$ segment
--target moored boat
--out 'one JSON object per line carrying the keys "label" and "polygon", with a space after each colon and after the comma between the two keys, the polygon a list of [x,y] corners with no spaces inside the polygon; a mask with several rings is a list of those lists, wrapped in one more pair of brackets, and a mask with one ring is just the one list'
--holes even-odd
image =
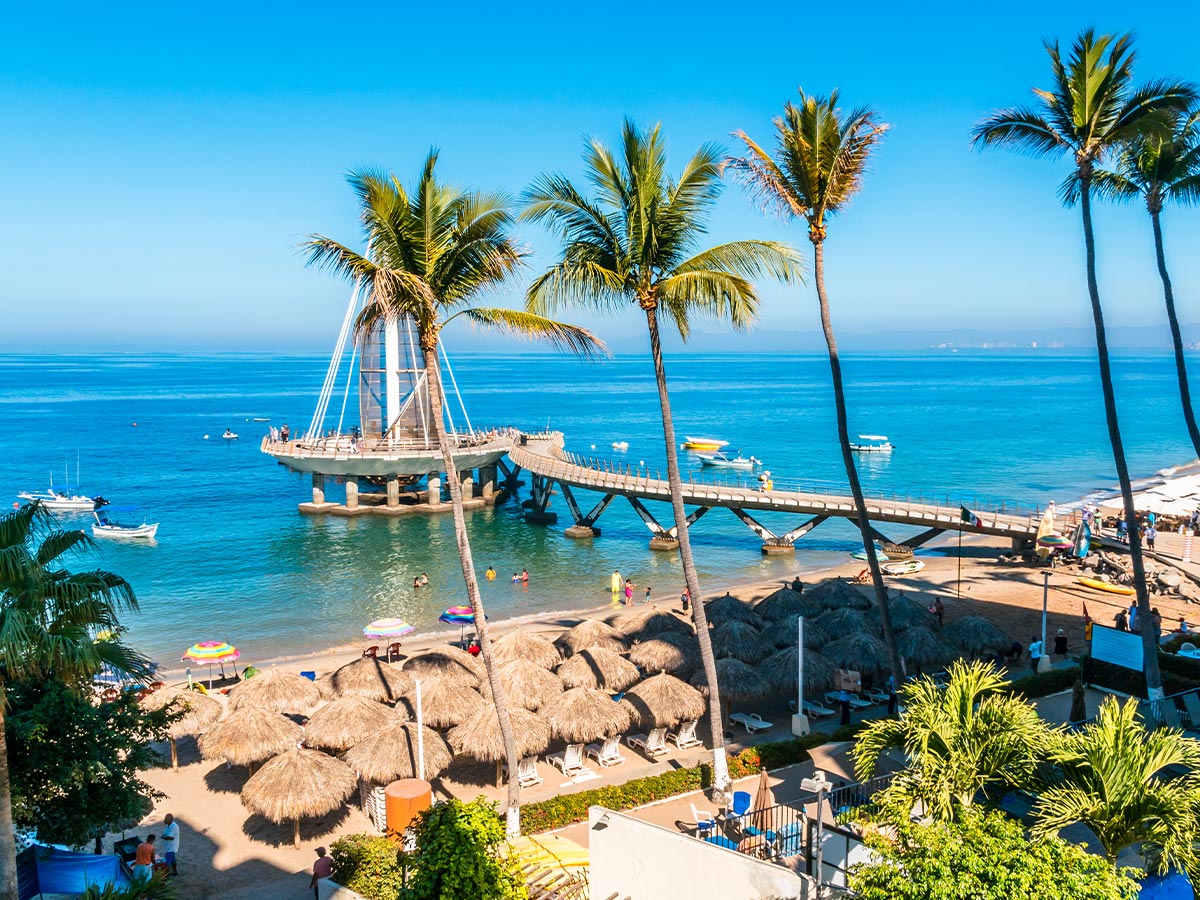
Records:
{"label": "moored boat", "polygon": [[718,438],[685,436],[685,441],[682,445],[684,449],[699,451],[718,451],[727,446],[729,442]]}
{"label": "moored boat", "polygon": [[884,574],[893,576],[902,575],[913,574],[922,570],[925,568],[925,563],[917,559],[910,559],[908,560],[884,563],[879,567]]}
{"label": "moored boat", "polygon": [[731,457],[721,451],[710,454],[697,454],[703,466],[721,468],[727,468],[751,470],[760,465],[761,461],[752,455],[748,459],[740,456]]}
{"label": "moored boat", "polygon": [[876,435],[862,434],[858,436],[861,443],[851,443],[850,446],[851,451],[858,452],[881,453],[890,453],[894,448],[886,435]]}
{"label": "moored boat", "polygon": [[35,492],[25,491],[17,493],[18,499],[40,502],[43,507],[51,511],[62,511],[89,512],[94,510],[97,501],[103,498],[93,498],[79,493],[75,493],[68,487],[67,491],[58,491],[52,487],[43,492]]}
{"label": "moored boat", "polygon": [[93,535],[98,538],[123,539],[154,539],[159,523],[146,523],[144,515],[141,524],[131,524],[129,520],[121,521],[120,517],[130,515],[137,512],[137,507],[109,507],[93,512],[95,522],[92,526]]}
{"label": "moored boat", "polygon": [[616,441],[616,442],[612,442],[611,446],[613,450],[624,452],[629,450],[629,441]]}
{"label": "moored boat", "polygon": [[[912,549],[903,545],[875,542],[876,553],[877,557],[887,561],[894,561],[911,559],[913,555]],[[867,555],[865,549],[859,549],[851,553],[852,558],[859,560],[867,560]]]}

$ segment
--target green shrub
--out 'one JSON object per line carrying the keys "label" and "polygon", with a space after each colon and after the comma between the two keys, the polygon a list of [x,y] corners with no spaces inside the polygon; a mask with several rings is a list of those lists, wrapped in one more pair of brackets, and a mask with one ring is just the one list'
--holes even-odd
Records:
{"label": "green shrub", "polygon": [[403,886],[403,872],[398,844],[386,837],[361,834],[353,834],[338,839],[331,844],[331,854],[334,866],[332,876],[334,881],[373,900],[399,900]]}
{"label": "green shrub", "polygon": [[[1145,679],[1143,673],[1085,656],[1082,661],[1085,682],[1144,699],[1147,695]],[[1200,688],[1200,661],[1159,652],[1159,660],[1165,694],[1169,695]]]}
{"label": "green shrub", "polygon": [[496,811],[496,805],[481,798],[467,803],[454,799],[436,804],[422,813],[416,828],[416,849],[410,856],[411,869],[404,897],[409,900],[526,900],[527,890],[519,865],[500,851],[505,839],[505,828]]}
{"label": "green shrub", "polygon": [[1077,679],[1081,674],[1081,668],[1073,667],[1054,669],[1044,673],[1032,674],[1010,682],[1006,688],[1009,692],[1027,699],[1034,699],[1067,690],[1071,689]]}

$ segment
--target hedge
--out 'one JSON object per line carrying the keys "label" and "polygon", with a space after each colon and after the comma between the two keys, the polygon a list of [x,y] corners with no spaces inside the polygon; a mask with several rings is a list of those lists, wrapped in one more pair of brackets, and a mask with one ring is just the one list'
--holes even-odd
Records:
{"label": "hedge", "polygon": [[[1147,695],[1145,679],[1143,673],[1085,656],[1082,661],[1084,681],[1144,699]],[[1165,694],[1169,695],[1200,688],[1200,660],[1160,652],[1158,656]]]}
{"label": "hedge", "polygon": [[1047,672],[1029,675],[1008,683],[1006,690],[1014,694],[1031,700],[1070,689],[1081,674],[1081,668],[1073,667],[1054,669]]}
{"label": "hedge", "polygon": [[387,837],[363,834],[351,834],[338,839],[330,845],[333,868],[332,878],[335,882],[355,891],[372,900],[398,900],[402,892],[404,879],[399,845]]}

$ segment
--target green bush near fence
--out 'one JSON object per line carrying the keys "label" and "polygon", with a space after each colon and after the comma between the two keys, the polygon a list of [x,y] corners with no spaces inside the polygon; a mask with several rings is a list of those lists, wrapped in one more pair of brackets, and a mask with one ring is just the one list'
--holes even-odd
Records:
{"label": "green bush near fence", "polygon": [[351,834],[336,840],[329,846],[334,865],[332,877],[335,882],[359,893],[371,900],[398,900],[403,890],[403,876],[399,845],[387,837],[362,834]]}
{"label": "green bush near fence", "polygon": [[[1143,673],[1085,656],[1081,662],[1083,669],[1085,682],[1144,699],[1147,695],[1145,679]],[[1159,661],[1165,694],[1170,695],[1200,688],[1200,660],[1159,652]]]}

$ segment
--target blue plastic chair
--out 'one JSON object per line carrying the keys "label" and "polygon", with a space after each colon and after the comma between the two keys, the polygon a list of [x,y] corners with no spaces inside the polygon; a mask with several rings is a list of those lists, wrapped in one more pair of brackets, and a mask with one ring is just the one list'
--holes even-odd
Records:
{"label": "blue plastic chair", "polygon": [[750,793],[745,791],[734,791],[730,807],[730,815],[739,817],[745,815],[751,809],[752,798]]}
{"label": "blue plastic chair", "polygon": [[316,671],[302,671],[298,674],[303,677],[308,679],[311,681],[315,681],[316,675]]}

